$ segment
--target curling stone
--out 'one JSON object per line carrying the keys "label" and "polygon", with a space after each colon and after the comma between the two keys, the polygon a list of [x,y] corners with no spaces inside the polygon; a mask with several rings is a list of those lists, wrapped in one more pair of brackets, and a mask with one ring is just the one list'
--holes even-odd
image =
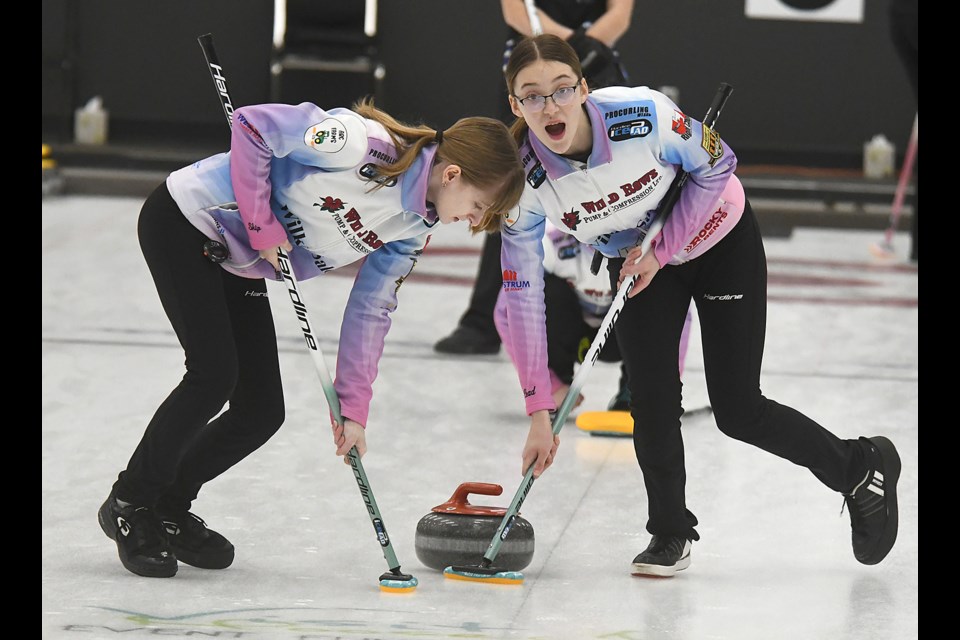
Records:
{"label": "curling stone", "polygon": [[[481,562],[506,513],[506,508],[472,505],[467,500],[468,494],[499,495],[504,491],[500,485],[488,483],[468,482],[460,485],[448,501],[435,507],[418,522],[415,539],[416,555],[425,566],[442,571],[448,566],[474,564]],[[520,571],[531,562],[534,551],[534,531],[531,523],[517,514],[494,560],[494,565],[503,570]]]}

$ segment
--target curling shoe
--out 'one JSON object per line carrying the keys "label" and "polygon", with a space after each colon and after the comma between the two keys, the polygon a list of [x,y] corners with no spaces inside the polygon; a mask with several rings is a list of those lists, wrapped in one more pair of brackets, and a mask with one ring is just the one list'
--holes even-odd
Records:
{"label": "curling shoe", "polygon": [[635,557],[632,564],[632,574],[636,576],[671,577],[677,572],[690,567],[692,541],[680,536],[664,536],[654,535],[646,550]]}
{"label": "curling shoe", "polygon": [[866,448],[866,459],[868,470],[864,478],[849,494],[845,494],[845,505],[850,515],[852,532],[852,544],[855,557],[861,563],[871,565],[881,562],[893,547],[898,533],[898,510],[896,488],[901,468],[900,458],[892,442],[883,436],[859,439]]}
{"label": "curling shoe", "polygon": [[124,567],[135,574],[147,577],[171,577],[176,574],[178,565],[176,557],[168,542],[163,527],[154,511],[148,508],[134,505],[121,506],[112,492],[100,508],[98,514],[98,521],[105,534],[116,542],[120,560]]}
{"label": "curling shoe", "polygon": [[434,350],[439,353],[455,355],[488,355],[499,354],[501,341],[495,330],[491,333],[486,332],[467,326],[460,325],[451,334],[435,343]]}
{"label": "curling shoe", "polygon": [[179,561],[198,568],[209,569],[223,569],[229,567],[234,560],[235,550],[233,545],[221,534],[208,528],[203,519],[188,511],[161,513],[160,518],[171,548]]}

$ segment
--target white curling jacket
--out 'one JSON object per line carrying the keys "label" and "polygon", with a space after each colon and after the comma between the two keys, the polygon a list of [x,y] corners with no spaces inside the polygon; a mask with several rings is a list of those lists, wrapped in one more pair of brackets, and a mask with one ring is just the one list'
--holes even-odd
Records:
{"label": "white curling jacket", "polygon": [[591,92],[584,106],[592,128],[593,146],[586,164],[553,153],[530,133],[520,150],[528,182],[518,207],[506,218],[502,231],[503,247],[504,291],[510,319],[509,335],[528,414],[540,409],[554,410],[548,373],[543,288],[543,236],[547,221],[609,257],[621,257],[643,240],[657,207],[681,169],[690,175],[674,208],[651,247],[661,266],[680,264],[696,258],[720,241],[741,217],[746,202],[742,186],[734,174],[737,163],[734,153],[716,132],[682,112],[667,96],[647,87],[609,87]]}

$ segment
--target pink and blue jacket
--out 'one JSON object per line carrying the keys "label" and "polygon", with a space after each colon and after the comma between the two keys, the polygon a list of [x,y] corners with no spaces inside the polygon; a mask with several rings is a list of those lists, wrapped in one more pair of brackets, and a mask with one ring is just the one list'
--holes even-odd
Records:
{"label": "pink and blue jacket", "polygon": [[344,312],[339,341],[335,386],[344,416],[366,425],[375,377],[400,286],[413,269],[437,220],[436,211],[426,201],[427,184],[437,145],[427,145],[410,169],[396,179],[379,178],[376,167],[396,162],[397,151],[383,126],[346,108],[324,110],[308,102],[297,105],[271,104],[242,107],[235,111],[230,151],[215,155],[172,173],[166,180],[171,194],[189,221],[209,238],[225,243],[231,257],[221,265],[230,272],[243,277],[279,279],[272,266],[259,256],[259,250],[277,247],[287,238],[294,247],[289,256],[296,276],[302,281],[357,261],[362,261]]}
{"label": "pink and blue jacket", "polygon": [[584,106],[591,125],[593,141],[591,155],[582,163],[553,153],[530,133],[520,150],[528,183],[518,206],[505,220],[502,231],[503,291],[510,319],[508,346],[514,358],[528,413],[554,409],[547,360],[543,283],[543,237],[547,221],[608,257],[622,257],[642,240],[658,206],[680,169],[690,174],[681,196],[652,246],[661,266],[686,263],[707,251],[728,233],[741,217],[745,204],[744,189],[734,174],[737,156],[715,132],[681,111],[668,97],[647,87],[609,87],[591,92]]}

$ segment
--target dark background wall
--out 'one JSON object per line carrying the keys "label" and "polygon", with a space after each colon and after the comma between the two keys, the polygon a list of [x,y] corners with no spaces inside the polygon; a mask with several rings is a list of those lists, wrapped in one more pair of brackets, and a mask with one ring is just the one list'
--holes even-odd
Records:
{"label": "dark background wall", "polygon": [[73,110],[99,94],[110,116],[110,141],[161,144],[183,141],[188,144],[227,139],[222,113],[196,37],[204,33],[213,32],[237,102],[267,101],[269,94],[270,64],[274,13],[272,0],[246,0],[242,2],[173,0],[158,2],[115,0],[42,0],[44,138],[72,139]]}
{"label": "dark background wall", "polygon": [[[877,133],[885,133],[903,154],[916,108],[904,72],[890,42],[885,1],[867,0],[862,24],[747,19],[743,1],[637,0],[633,25],[619,45],[634,84],[677,86],[683,110],[701,117],[721,80],[734,86],[719,129],[745,162],[776,162],[822,166],[859,166],[863,143]],[[222,116],[196,39],[201,33],[213,32],[236,105],[271,101],[272,0],[226,1],[42,0],[43,85],[42,96],[44,142],[71,140],[73,109],[99,94],[110,113],[111,143],[208,146],[226,144]],[[379,3],[379,55],[386,71],[380,105],[401,119],[445,126],[464,115],[497,115],[499,110],[500,62],[505,29],[497,0],[387,0]],[[351,85],[328,73],[302,86],[303,98],[331,107],[348,104],[355,97],[342,89]]]}

